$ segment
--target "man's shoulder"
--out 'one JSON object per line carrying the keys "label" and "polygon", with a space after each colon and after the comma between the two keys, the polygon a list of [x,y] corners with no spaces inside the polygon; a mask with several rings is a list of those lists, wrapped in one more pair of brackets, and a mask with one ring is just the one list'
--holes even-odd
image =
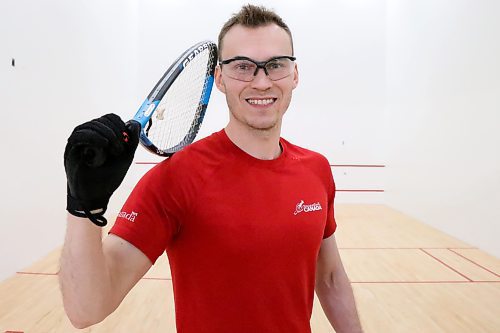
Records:
{"label": "man's shoulder", "polygon": [[220,163],[221,155],[224,155],[221,148],[220,141],[220,132],[216,132],[189,145],[182,150],[176,153],[171,157],[163,162],[161,163],[171,168],[186,170],[191,170],[197,168],[210,168],[211,165]]}
{"label": "man's shoulder", "polygon": [[281,138],[282,143],[286,146],[287,151],[287,155],[292,159],[301,161],[305,163],[312,163],[316,164],[317,163],[321,165],[329,165],[328,159],[321,153],[310,149],[299,146],[290,142],[285,139]]}
{"label": "man's shoulder", "polygon": [[[331,167],[330,163],[326,157],[322,154],[316,151],[299,146],[282,139],[286,147],[287,151],[288,160],[297,162],[303,168],[298,168],[310,176],[316,176],[318,177],[327,184],[331,184],[331,179],[333,179]],[[294,167],[298,164],[293,163]]]}

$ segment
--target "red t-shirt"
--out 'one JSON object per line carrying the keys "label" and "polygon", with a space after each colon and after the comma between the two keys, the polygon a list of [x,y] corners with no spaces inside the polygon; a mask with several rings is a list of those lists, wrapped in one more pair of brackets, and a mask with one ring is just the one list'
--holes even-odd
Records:
{"label": "red t-shirt", "polygon": [[331,236],[336,228],[333,207],[335,188],[329,163],[322,155],[293,145],[281,138],[282,153],[276,160],[261,160],[251,157],[233,144],[223,130],[193,144],[151,169],[139,182],[124,205],[111,232],[131,243],[146,254],[153,263],[166,250],[171,268],[176,314],[177,333],[244,333],[269,332],[304,333],[310,332],[310,320],[313,304],[316,261],[322,239]]}

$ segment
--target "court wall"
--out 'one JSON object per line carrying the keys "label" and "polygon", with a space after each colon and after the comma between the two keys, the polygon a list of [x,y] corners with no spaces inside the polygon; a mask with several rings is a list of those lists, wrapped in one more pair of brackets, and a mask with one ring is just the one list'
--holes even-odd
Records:
{"label": "court wall", "polygon": [[500,2],[487,0],[413,1],[387,0],[387,51],[386,55],[387,71],[387,101],[384,127],[387,136],[384,147],[386,151],[386,203],[411,215],[420,220],[484,250],[500,257],[500,115],[500,19]]}
{"label": "court wall", "polygon": [[[497,120],[499,81],[498,68],[499,50],[494,41],[500,27],[494,18],[499,6],[487,1],[458,1],[456,6],[448,1],[446,6],[423,1],[420,8],[411,1],[263,1],[259,3],[277,9],[293,30],[300,82],[284,121],[283,136],[295,143],[322,153],[330,160],[338,189],[337,202],[386,203],[411,214],[434,226],[499,255],[493,237],[498,234],[498,145]],[[111,1],[84,0],[62,1],[7,0],[0,2],[0,100],[4,125],[1,168],[0,279],[13,274],[62,243],[65,225],[65,178],[62,158],[66,139],[77,124],[113,111],[126,119],[133,114],[159,76],[176,56],[194,41],[216,38],[222,23],[245,2],[224,0],[214,2],[145,0]],[[135,182],[160,159],[139,148],[135,161],[123,184],[110,202],[109,216],[116,214]],[[199,138],[221,129],[228,119],[224,96],[215,91]]]}

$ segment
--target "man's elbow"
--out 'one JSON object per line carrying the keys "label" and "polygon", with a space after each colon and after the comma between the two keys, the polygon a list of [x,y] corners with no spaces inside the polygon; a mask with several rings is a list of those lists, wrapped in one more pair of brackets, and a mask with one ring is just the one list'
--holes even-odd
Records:
{"label": "man's elbow", "polygon": [[70,322],[73,326],[74,327],[78,329],[82,329],[87,328],[95,324],[95,323],[88,319],[73,315],[70,313],[66,311],[66,314]]}
{"label": "man's elbow", "polygon": [[78,329],[82,329],[87,328],[100,322],[105,319],[108,315],[101,315],[97,313],[92,313],[85,311],[79,311],[66,307],[65,306],[65,311],[68,318],[70,322],[74,327]]}
{"label": "man's elbow", "polygon": [[69,317],[68,317],[70,321],[74,328],[79,329],[84,329],[89,327],[92,326],[92,323],[81,321],[76,320],[78,319],[73,319]]}

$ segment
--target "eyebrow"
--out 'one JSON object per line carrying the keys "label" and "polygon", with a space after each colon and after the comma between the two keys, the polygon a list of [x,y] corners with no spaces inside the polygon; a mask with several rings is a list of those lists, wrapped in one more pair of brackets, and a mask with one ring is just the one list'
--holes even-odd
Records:
{"label": "eyebrow", "polygon": [[246,56],[237,55],[239,56],[236,56],[221,60],[220,63],[223,63],[227,61],[240,60],[248,60],[257,63],[265,63],[274,59],[280,58],[283,57],[296,59],[294,56],[284,55],[279,55],[273,56],[265,60],[261,61],[256,60]]}

